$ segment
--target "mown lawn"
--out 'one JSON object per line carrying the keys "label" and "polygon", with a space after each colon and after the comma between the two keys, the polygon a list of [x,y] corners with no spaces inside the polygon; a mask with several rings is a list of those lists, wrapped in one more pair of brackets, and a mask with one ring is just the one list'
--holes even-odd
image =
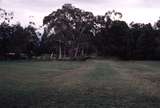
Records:
{"label": "mown lawn", "polygon": [[160,108],[160,62],[146,61],[122,61],[100,60],[91,60],[84,62],[75,62],[53,61],[38,62],[32,61],[22,61],[4,62],[0,62],[0,108]]}

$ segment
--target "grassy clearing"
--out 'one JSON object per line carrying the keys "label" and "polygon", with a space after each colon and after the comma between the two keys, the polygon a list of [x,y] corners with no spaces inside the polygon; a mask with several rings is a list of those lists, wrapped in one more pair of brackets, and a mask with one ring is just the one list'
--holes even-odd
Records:
{"label": "grassy clearing", "polygon": [[91,70],[91,72],[87,74],[89,75],[85,76],[91,80],[111,80],[117,73],[112,67],[112,65],[111,67],[109,63],[104,63],[98,62],[100,63],[96,63],[94,66],[94,68],[95,69]]}
{"label": "grassy clearing", "polygon": [[65,62],[61,61],[45,62],[21,61],[15,62],[0,62],[0,107],[3,108],[66,108],[160,108],[160,71],[160,63],[156,62],[148,61],[150,62],[134,61],[125,62],[121,61],[99,60],[92,60],[85,62]]}

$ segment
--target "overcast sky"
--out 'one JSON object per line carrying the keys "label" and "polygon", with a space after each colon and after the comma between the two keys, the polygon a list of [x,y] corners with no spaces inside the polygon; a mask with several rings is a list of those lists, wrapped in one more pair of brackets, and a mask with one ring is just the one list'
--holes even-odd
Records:
{"label": "overcast sky", "polygon": [[[115,10],[123,13],[123,20],[127,21],[129,24],[131,21],[145,23],[151,22],[152,23],[159,19],[160,15],[160,0],[0,0],[0,7],[7,10],[12,11],[16,14],[15,15],[16,19],[20,20],[22,24],[27,24],[28,22],[28,20],[34,20],[36,23],[41,24],[42,24],[42,18],[58,8],[61,8],[62,5],[66,3],[71,3],[75,6],[84,10],[90,11],[94,13],[96,15],[102,15],[109,10],[111,10],[115,9]],[[30,17],[33,16],[35,17]]]}

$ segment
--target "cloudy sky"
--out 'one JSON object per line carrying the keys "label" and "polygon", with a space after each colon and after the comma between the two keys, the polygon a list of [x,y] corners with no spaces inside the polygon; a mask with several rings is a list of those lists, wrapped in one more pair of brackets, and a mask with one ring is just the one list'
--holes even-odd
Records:
{"label": "cloudy sky", "polygon": [[160,15],[160,0],[0,0],[0,7],[9,11],[13,11],[15,14],[15,18],[21,21],[22,24],[27,24],[29,20],[33,20],[40,25],[42,22],[43,17],[47,15],[58,8],[61,8],[62,5],[66,3],[71,3],[75,6],[84,10],[90,11],[94,13],[96,15],[102,15],[109,10],[111,10],[115,9],[115,10],[123,13],[123,20],[127,21],[129,23],[132,21],[146,23],[151,22],[152,24],[157,20],[159,19]]}

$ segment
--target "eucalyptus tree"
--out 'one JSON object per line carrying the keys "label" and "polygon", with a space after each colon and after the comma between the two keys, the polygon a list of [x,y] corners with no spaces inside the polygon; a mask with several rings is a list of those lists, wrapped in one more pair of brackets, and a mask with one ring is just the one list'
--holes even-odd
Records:
{"label": "eucalyptus tree", "polygon": [[127,52],[128,53],[127,51],[128,47],[127,49],[129,38],[129,28],[126,22],[122,21],[115,20],[117,21],[113,21],[108,31],[109,32],[108,37],[108,42],[107,40],[108,47],[108,51],[106,52],[112,56],[125,57],[126,57]]}
{"label": "eucalyptus tree", "polygon": [[12,12],[8,12],[5,10],[0,8],[0,21],[1,23],[5,23],[9,24],[11,22],[14,17],[14,13]]}
{"label": "eucalyptus tree", "polygon": [[[96,37],[95,42],[98,52],[97,50],[98,54],[98,55],[103,56],[109,56],[115,54],[113,51],[113,47],[115,47],[114,43],[119,41],[121,40],[116,41],[112,41],[119,37],[118,32],[122,30],[120,29],[124,29],[124,26],[126,27],[128,25],[124,22],[120,21],[120,19],[121,19],[123,15],[119,12],[116,12],[115,10],[111,11],[110,11],[106,12],[104,16],[97,16],[95,17],[96,33]],[[123,31],[124,32],[126,30],[123,30]],[[112,29],[117,29],[115,30]],[[116,35],[118,36],[115,36]]]}
{"label": "eucalyptus tree", "polygon": [[36,32],[36,28],[35,28],[31,25],[30,25],[25,28],[24,29],[24,37],[26,37],[26,46],[27,44],[26,48],[27,48],[26,52],[29,58],[31,58],[33,56],[39,55],[40,51],[39,52],[40,48],[39,50],[40,45],[40,41]]}
{"label": "eucalyptus tree", "polygon": [[46,40],[50,41],[53,45],[54,46],[58,46],[53,49],[57,50],[56,49],[58,48],[59,59],[62,59],[62,56],[66,56],[64,55],[67,54],[71,57],[76,57],[79,55],[83,55],[88,51],[86,51],[90,44],[89,44],[93,37],[94,31],[93,33],[94,16],[91,12],[87,12],[74,7],[70,4],[66,4],[62,6],[62,9],[58,9],[58,10],[53,12],[49,15],[44,18],[43,22],[46,27],[44,38],[44,40]]}
{"label": "eucalyptus tree", "polygon": [[131,42],[131,46],[132,50],[130,51],[131,53],[131,59],[154,59],[156,46],[156,38],[155,31],[152,26],[151,24],[147,24],[135,23],[131,23],[130,34],[131,32],[131,38],[130,36],[131,41],[129,42]]}
{"label": "eucalyptus tree", "polygon": [[9,40],[10,39],[12,34],[13,34],[13,29],[10,25],[11,20],[12,21],[14,14],[13,16],[13,12],[8,12],[5,10],[0,8],[0,55],[3,59],[8,51],[9,46],[8,48]]}

